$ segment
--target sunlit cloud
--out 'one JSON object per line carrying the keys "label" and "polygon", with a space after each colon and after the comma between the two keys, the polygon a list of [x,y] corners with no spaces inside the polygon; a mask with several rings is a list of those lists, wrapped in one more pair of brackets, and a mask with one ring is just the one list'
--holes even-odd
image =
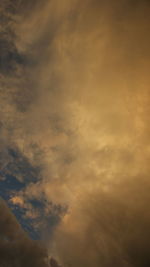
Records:
{"label": "sunlit cloud", "polygon": [[[148,1],[109,1],[87,0],[82,2],[77,0],[50,1],[46,0],[41,5],[40,1],[18,1],[16,7],[11,5],[8,1],[3,1],[1,11],[4,15],[5,28],[2,38],[1,88],[0,92],[1,102],[1,122],[0,127],[1,139],[0,152],[3,156],[0,165],[5,175],[9,164],[9,173],[15,173],[17,180],[25,185],[19,190],[13,190],[9,200],[11,204],[26,209],[25,216],[37,220],[49,249],[49,253],[54,255],[63,266],[85,266],[94,267],[115,265],[124,267],[143,266],[150,261],[146,252],[147,238],[140,240],[140,235],[145,235],[149,228],[143,226],[149,222],[149,213],[145,207],[148,202],[150,145],[149,140],[149,103],[150,99],[149,84],[150,46],[149,29],[149,16],[150,6]],[[54,214],[57,218],[57,222],[51,231],[45,218]],[[16,160],[18,169],[13,167],[15,161],[10,153],[10,148],[18,153],[20,160]],[[142,241],[141,255],[135,260],[133,246],[139,254],[138,245]],[[43,205],[40,210],[31,203],[39,200]],[[26,167],[31,169],[28,179],[26,173],[22,172]],[[139,217],[143,210],[144,215],[142,222]],[[136,232],[132,235],[132,227],[134,223]],[[123,234],[127,231],[127,237]],[[140,191],[143,185],[142,194]]]}

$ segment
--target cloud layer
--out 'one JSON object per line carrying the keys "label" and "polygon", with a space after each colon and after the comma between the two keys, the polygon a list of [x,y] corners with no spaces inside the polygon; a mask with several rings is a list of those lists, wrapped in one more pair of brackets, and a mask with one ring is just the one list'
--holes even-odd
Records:
{"label": "cloud layer", "polygon": [[[149,83],[150,47],[149,28],[150,23],[149,18],[150,5],[148,1],[109,1],[87,0],[82,2],[77,0],[50,1],[41,1],[17,1],[14,6],[8,1],[3,1],[1,11],[4,15],[1,23],[5,25],[0,43],[1,51],[1,62],[0,66],[1,76],[1,122],[0,126],[1,138],[0,153],[4,156],[0,163],[3,170],[9,165],[11,160],[9,148],[19,152],[22,158],[26,159],[32,168],[38,170],[37,179],[26,182],[24,188],[12,194],[9,199],[13,204],[27,209],[26,217],[36,216],[41,220],[39,224],[43,231],[44,238],[48,244],[50,253],[57,257],[63,266],[87,266],[91,267],[104,266],[148,266],[150,261],[148,256],[149,244],[148,238],[149,234],[148,226],[150,218],[147,206],[149,201],[149,163],[150,155],[149,132],[149,104],[150,100]],[[31,204],[33,200],[44,202],[44,209],[43,220],[35,211]],[[52,228],[45,220],[49,215],[58,217]],[[22,171],[18,178],[25,182],[27,178]]]}

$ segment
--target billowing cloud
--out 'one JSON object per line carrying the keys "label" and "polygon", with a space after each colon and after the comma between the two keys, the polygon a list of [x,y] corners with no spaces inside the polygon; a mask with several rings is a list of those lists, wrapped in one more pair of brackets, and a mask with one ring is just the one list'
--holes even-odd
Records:
{"label": "billowing cloud", "polygon": [[17,5],[12,6],[9,1],[4,1],[1,10],[4,15],[2,23],[6,25],[1,44],[2,52],[0,68],[1,72],[1,119],[0,130],[3,143],[0,147],[0,152],[4,157],[0,164],[4,170],[12,161],[10,154],[10,146],[13,151],[19,151],[22,162],[27,161],[34,171],[38,169],[37,178],[33,180],[24,175],[22,169],[11,167],[11,172],[17,169],[17,179],[25,183],[24,187],[17,191],[13,191],[9,202],[27,209],[26,216],[39,218],[39,211],[33,209],[32,200],[44,203],[42,218],[54,213],[58,218],[57,222],[51,231],[46,222],[39,224],[47,227],[44,233],[44,238],[49,239],[50,253],[57,257],[64,266],[143,266],[150,265],[147,250],[149,246],[147,238],[148,234],[149,213],[147,208],[149,185],[149,162],[150,156],[149,133],[149,104],[150,100],[149,81],[150,53],[149,22],[150,1],[136,1],[132,0],[110,1],[86,0],[82,2],[77,0],[48,1],[37,1],[16,1]]}

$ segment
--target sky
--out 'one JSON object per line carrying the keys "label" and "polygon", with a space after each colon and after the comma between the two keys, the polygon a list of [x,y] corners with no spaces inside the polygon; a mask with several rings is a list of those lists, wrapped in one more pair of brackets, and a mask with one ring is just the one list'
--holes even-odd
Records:
{"label": "sky", "polygon": [[150,104],[150,48],[150,4],[149,0],[44,0],[0,0],[0,198],[0,266],[5,267],[85,267],[150,267],[150,212],[149,208],[150,198],[150,128],[149,124]]}

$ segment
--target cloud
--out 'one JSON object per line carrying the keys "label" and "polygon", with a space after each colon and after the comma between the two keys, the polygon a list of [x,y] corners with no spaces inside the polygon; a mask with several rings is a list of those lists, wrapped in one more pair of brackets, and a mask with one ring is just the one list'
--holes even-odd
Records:
{"label": "cloud", "polygon": [[38,266],[44,267],[49,266],[48,263],[48,257],[46,249],[39,243],[28,238],[27,234],[22,230],[20,225],[18,223],[15,218],[9,210],[3,200],[0,200],[0,210],[1,214],[0,225],[0,265],[3,266]]}
{"label": "cloud", "polygon": [[148,266],[150,261],[149,254],[149,229],[150,213],[147,205],[149,202],[149,190],[150,188],[149,177],[135,177],[132,179],[127,177],[112,185],[108,188],[104,190],[98,188],[92,193],[82,194],[69,214],[65,216],[62,223],[58,228],[55,236],[54,251],[57,251],[61,262],[66,266],[115,266]]}
{"label": "cloud", "polygon": [[[18,149],[21,156],[27,159],[31,166],[40,170],[39,179],[33,182],[28,182],[25,188],[13,196],[13,200],[22,200],[28,209],[29,217],[35,214],[28,203],[33,199],[39,200],[44,199],[46,205],[45,214],[54,210],[56,206],[66,212],[60,212],[60,226],[55,228],[54,238],[50,235],[50,249],[62,262],[66,266],[114,266],[144,266],[149,260],[146,253],[147,239],[142,240],[141,236],[145,236],[148,231],[147,224],[149,220],[148,210],[144,207],[148,201],[150,148],[149,143],[149,102],[150,98],[149,85],[149,47],[150,43],[149,34],[149,1],[109,1],[87,0],[83,2],[77,0],[65,1],[46,1],[41,5],[39,1],[22,1],[15,12],[5,7],[4,17],[7,22],[7,35],[2,41],[4,52],[2,57],[1,72],[2,83],[1,98],[1,139],[6,141],[0,149],[5,156],[1,166],[10,160],[7,146]],[[134,247],[139,256],[136,261],[134,254]],[[141,219],[142,210],[146,216]],[[140,242],[142,247],[140,255],[139,250]],[[25,175],[22,179],[26,180]]]}

